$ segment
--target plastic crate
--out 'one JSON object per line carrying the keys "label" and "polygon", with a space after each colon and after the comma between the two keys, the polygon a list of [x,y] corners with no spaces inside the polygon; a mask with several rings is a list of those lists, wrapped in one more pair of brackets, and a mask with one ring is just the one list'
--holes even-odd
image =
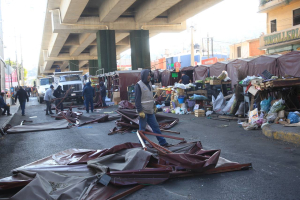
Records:
{"label": "plastic crate", "polygon": [[266,79],[271,79],[272,75],[273,76],[268,70],[264,70],[262,73],[262,74],[265,78]]}

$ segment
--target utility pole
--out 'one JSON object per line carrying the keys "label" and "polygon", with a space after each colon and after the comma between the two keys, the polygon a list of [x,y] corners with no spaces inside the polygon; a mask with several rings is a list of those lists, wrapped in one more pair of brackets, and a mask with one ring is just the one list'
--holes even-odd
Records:
{"label": "utility pole", "polygon": [[209,34],[207,34],[207,47],[208,59],[209,57]]}
{"label": "utility pole", "polygon": [[212,48],[212,57],[214,57],[213,50],[213,37],[211,38]]}
{"label": "utility pole", "polygon": [[194,28],[195,27],[191,26],[191,66],[194,66],[195,65],[194,56],[194,43],[193,36]]}
{"label": "utility pole", "polygon": [[25,86],[25,82],[23,81],[25,81],[24,76],[24,68],[23,64],[22,49],[22,39],[20,35],[20,39],[21,51],[21,74],[22,86],[24,87]]}

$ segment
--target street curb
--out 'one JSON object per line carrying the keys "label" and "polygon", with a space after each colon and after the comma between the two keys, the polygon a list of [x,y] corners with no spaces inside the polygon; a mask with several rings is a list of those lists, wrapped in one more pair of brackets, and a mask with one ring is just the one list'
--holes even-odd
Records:
{"label": "street curb", "polygon": [[17,111],[15,112],[3,123],[2,128],[3,128],[8,124],[9,124],[12,119],[17,112],[18,112],[20,108],[20,104],[15,105],[19,107],[15,110]]}
{"label": "street curb", "polygon": [[262,129],[262,133],[267,137],[272,139],[285,141],[288,142],[296,144],[300,144],[300,133],[295,133],[291,132],[281,131],[272,130],[270,127],[270,125],[265,125]]}

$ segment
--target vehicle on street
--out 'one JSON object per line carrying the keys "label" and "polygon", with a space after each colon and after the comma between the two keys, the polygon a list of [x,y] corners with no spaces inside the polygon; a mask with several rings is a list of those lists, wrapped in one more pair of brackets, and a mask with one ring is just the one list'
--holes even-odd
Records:
{"label": "vehicle on street", "polygon": [[44,78],[38,78],[37,81],[37,88],[38,96],[37,94],[38,101],[39,103],[43,103],[44,99],[44,97],[46,90],[50,88],[50,85],[54,83],[54,78],[52,77],[46,77]]}
{"label": "vehicle on street", "polygon": [[68,71],[66,72],[54,72],[54,88],[56,89],[58,85],[61,85],[63,91],[66,92],[67,92],[65,100],[68,101],[76,100],[78,104],[79,103],[82,102],[83,82],[83,71]]}

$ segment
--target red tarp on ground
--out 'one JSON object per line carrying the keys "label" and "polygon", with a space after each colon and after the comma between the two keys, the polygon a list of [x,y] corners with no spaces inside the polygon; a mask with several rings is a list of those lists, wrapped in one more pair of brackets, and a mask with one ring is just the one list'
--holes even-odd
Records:
{"label": "red tarp on ground", "polygon": [[210,77],[214,76],[218,77],[216,76],[219,76],[222,72],[224,69],[226,72],[227,68],[227,63],[229,62],[218,62],[210,66],[209,71]]}
{"label": "red tarp on ground", "polygon": [[291,52],[281,56],[277,59],[277,65],[279,69],[280,76],[290,75],[296,77],[300,77],[300,51],[293,51]]}
{"label": "red tarp on ground", "polygon": [[210,65],[199,65],[201,66],[197,66],[194,70],[194,78],[195,82],[197,80],[205,80],[205,79],[208,75],[208,69]]}

